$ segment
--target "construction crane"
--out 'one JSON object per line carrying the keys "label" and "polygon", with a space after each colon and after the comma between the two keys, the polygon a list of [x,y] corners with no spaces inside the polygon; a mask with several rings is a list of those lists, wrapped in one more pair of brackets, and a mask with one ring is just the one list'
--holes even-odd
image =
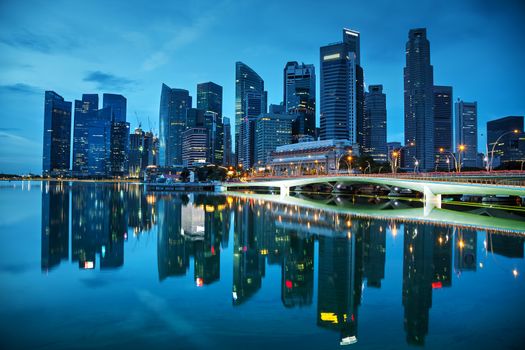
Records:
{"label": "construction crane", "polygon": [[141,121],[140,123],[138,115],[136,111],[134,111],[134,115],[135,114],[139,130],[140,128],[141,130]]}

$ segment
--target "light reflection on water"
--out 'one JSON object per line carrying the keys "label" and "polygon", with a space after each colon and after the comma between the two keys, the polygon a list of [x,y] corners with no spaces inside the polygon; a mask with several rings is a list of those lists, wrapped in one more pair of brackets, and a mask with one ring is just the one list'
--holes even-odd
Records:
{"label": "light reflection on water", "polygon": [[[521,313],[524,309],[524,237],[516,234],[479,231],[463,226],[437,225],[412,219],[374,218],[265,200],[258,198],[196,194],[147,193],[138,185],[112,184],[27,183],[22,186],[3,186],[0,190],[0,207],[6,220],[2,219],[0,274],[3,290],[0,295],[1,344],[23,348],[46,347],[53,348],[96,347],[161,348],[176,344],[182,348],[230,348],[243,344],[252,348],[336,348],[344,344],[366,348],[398,348],[412,345],[458,348],[473,344],[479,348],[513,346],[522,339]],[[389,211],[384,201],[365,204]],[[33,337],[23,337],[29,326]]]}

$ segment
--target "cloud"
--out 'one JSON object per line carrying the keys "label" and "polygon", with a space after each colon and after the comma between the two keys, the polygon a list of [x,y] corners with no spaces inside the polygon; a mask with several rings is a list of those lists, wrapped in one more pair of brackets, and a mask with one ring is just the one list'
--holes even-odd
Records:
{"label": "cloud", "polygon": [[23,83],[18,83],[14,84],[0,85],[0,93],[13,93],[24,94],[29,95],[40,94],[44,91],[41,88]]}
{"label": "cloud", "polygon": [[91,71],[84,77],[83,81],[96,83],[97,89],[104,90],[121,90],[135,83],[135,81],[122,77],[117,76],[109,73],[105,73],[100,71]]}
{"label": "cloud", "polygon": [[167,63],[171,54],[177,50],[197,40],[209,27],[213,25],[216,20],[212,15],[203,15],[190,25],[182,28],[178,27],[171,30],[171,39],[164,44],[161,49],[151,54],[144,62],[142,66],[144,70],[149,71]]}
{"label": "cloud", "polygon": [[8,36],[4,36],[0,37],[0,43],[16,48],[26,49],[43,53],[48,54],[64,51],[69,51],[78,47],[78,43],[74,39],[62,34],[58,36],[54,36],[43,34],[36,34],[25,29],[18,32],[13,33]]}

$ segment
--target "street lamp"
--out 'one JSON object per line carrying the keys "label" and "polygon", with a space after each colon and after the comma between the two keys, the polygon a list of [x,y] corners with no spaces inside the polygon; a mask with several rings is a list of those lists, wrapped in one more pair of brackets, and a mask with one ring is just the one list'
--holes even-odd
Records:
{"label": "street lamp", "polygon": [[400,157],[400,152],[395,150],[393,152],[392,150],[390,161],[392,169],[392,173],[395,174],[396,174],[398,158],[399,155]]}
{"label": "street lamp", "polygon": [[460,144],[458,147],[459,152],[458,153],[458,159],[459,157],[458,164],[458,172],[461,172],[462,162],[462,161],[461,157],[463,152],[465,151],[466,147],[464,144]]}
{"label": "street lamp", "polygon": [[492,147],[490,154],[491,154],[490,158],[490,162],[488,163],[488,167],[487,171],[489,172],[492,171],[493,168],[494,152],[496,146],[502,137],[512,133],[517,134],[520,132],[518,129],[514,129],[516,130],[509,131],[504,133],[497,138]]}
{"label": "street lamp", "polygon": [[419,171],[418,166],[419,166],[419,162],[417,158],[414,157],[415,162],[414,163],[414,173],[418,172]]}
{"label": "street lamp", "polygon": [[[337,173],[339,173],[340,167],[340,162],[342,158],[343,157],[347,154],[346,153],[342,153],[337,159],[336,166]],[[349,156],[347,156],[351,158],[352,150],[353,149],[349,149],[347,152],[347,153]]]}
{"label": "street lamp", "polygon": [[[457,173],[461,171],[459,164],[458,166],[458,161],[454,154],[455,153],[453,153],[449,151],[445,151],[444,148],[441,148],[439,149],[440,153],[448,153],[454,160],[454,165]],[[448,157],[447,160],[447,164],[449,167],[449,172],[450,170],[450,161]],[[457,147],[459,149],[463,148],[463,150],[465,149],[465,145],[461,145]]]}

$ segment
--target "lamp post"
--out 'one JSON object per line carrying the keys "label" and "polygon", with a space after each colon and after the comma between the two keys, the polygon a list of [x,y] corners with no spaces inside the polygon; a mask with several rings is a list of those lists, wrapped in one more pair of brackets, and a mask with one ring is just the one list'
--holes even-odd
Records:
{"label": "lamp post", "polygon": [[463,152],[465,151],[466,147],[464,144],[460,144],[458,147],[459,152],[458,153],[458,173],[462,172],[461,171],[462,164],[462,160],[461,157]]}
{"label": "lamp post", "polygon": [[[456,171],[456,172],[460,172],[461,170],[460,166],[458,164],[458,160],[454,154],[455,153],[453,153],[449,151],[445,151],[444,148],[440,148],[439,151],[441,153],[448,153],[454,160],[454,164]],[[447,159],[447,163],[449,167],[449,173],[450,171],[450,161],[448,157]],[[465,147],[464,145],[460,145],[459,144],[458,149],[461,149],[462,146],[464,151]]]}
{"label": "lamp post", "polygon": [[488,169],[487,169],[489,172],[493,170],[493,166],[494,154],[495,148],[498,143],[501,139],[503,137],[509,134],[515,133],[516,134],[520,133],[518,129],[514,129],[516,130],[509,131],[502,134],[497,138],[492,147],[490,154],[491,154],[490,159],[490,161],[488,165]]}
{"label": "lamp post", "polygon": [[339,173],[340,167],[340,162],[342,158],[343,157],[348,154],[348,157],[350,157],[350,161],[352,157],[351,156],[353,151],[351,150],[353,149],[349,149],[347,153],[343,153],[337,158],[336,167],[337,173]]}
{"label": "lamp post", "polygon": [[418,159],[414,157],[415,162],[414,163],[414,173],[418,172],[419,171],[418,166],[419,168],[419,163]]}
{"label": "lamp post", "polygon": [[391,152],[390,163],[391,163],[392,171],[393,174],[396,174],[398,158],[400,155],[400,151],[395,150]]}

